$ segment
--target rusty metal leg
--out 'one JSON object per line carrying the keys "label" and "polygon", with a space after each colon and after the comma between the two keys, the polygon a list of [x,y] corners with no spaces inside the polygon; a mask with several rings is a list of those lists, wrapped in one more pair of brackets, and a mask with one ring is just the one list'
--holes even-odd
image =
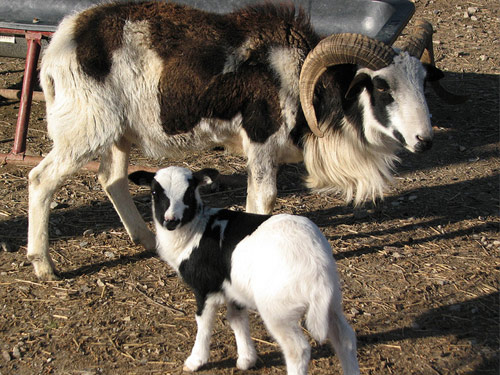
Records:
{"label": "rusty metal leg", "polygon": [[14,143],[11,153],[18,156],[23,157],[26,150],[26,140],[29,120],[32,100],[34,78],[36,75],[36,70],[41,47],[41,33],[31,32],[27,31],[25,36],[27,41],[27,52],[24,76],[17,121],[15,134]]}

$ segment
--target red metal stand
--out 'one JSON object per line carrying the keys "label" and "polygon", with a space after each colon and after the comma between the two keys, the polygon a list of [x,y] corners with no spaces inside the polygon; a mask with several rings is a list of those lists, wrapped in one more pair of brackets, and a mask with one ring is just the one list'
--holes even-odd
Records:
{"label": "red metal stand", "polygon": [[32,101],[33,88],[37,65],[41,48],[41,42],[42,34],[28,31],[24,34],[27,41],[27,51],[24,76],[23,81],[19,108],[13,147],[11,153],[14,155],[22,155],[23,157],[26,150],[26,140],[29,121]]}
{"label": "red metal stand", "polygon": [[0,34],[17,35],[21,35],[25,37],[27,42],[27,50],[25,67],[23,81],[20,98],[20,102],[15,132],[13,148],[9,154],[0,154],[1,159],[5,162],[10,161],[22,161],[25,159],[26,141],[32,101],[33,95],[33,89],[37,66],[41,48],[41,40],[43,36],[48,37],[52,36],[52,32],[44,32],[12,29],[0,28]]}

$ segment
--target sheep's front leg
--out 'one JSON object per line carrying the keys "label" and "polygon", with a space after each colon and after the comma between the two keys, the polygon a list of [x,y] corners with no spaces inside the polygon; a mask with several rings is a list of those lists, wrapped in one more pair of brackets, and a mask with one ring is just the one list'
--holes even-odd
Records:
{"label": "sheep's front leg", "polygon": [[99,181],[111,201],[132,241],[137,244],[141,244],[148,250],[154,250],[155,246],[155,238],[152,232],[148,228],[141,216],[130,195],[128,187],[127,171],[131,144],[123,138],[120,142],[112,146],[107,152],[103,154],[98,174]]}
{"label": "sheep's front leg", "polygon": [[262,155],[256,158],[249,158],[248,163],[248,183],[247,194],[246,211],[251,213],[266,214],[270,214],[272,211],[276,200],[277,192],[277,173],[278,167],[272,161]]}
{"label": "sheep's front leg", "polygon": [[218,304],[215,300],[215,298],[208,298],[205,302],[200,316],[197,312],[196,318],[197,326],[197,333],[194,345],[190,355],[186,360],[184,364],[183,370],[191,372],[196,371],[208,361],[210,349],[210,342],[212,330],[217,310]]}
{"label": "sheep's front leg", "polygon": [[253,342],[251,339],[249,326],[248,313],[245,308],[240,308],[232,303],[229,303],[227,307],[227,314],[226,316],[229,323],[234,332],[236,340],[238,354],[237,367],[242,370],[246,370],[254,366],[257,360],[257,356]]}

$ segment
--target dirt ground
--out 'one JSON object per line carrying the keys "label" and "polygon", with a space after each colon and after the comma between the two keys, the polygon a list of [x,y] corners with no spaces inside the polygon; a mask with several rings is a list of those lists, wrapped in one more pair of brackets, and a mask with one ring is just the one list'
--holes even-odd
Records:
{"label": "dirt ground", "polygon": [[[498,287],[500,238],[499,233],[499,146],[500,4],[493,0],[417,0],[414,19],[427,18],[435,27],[434,47],[438,66],[447,73],[442,85],[455,92],[470,95],[470,100],[459,106],[446,105],[430,91],[428,97],[436,135],[433,149],[422,155],[403,154],[392,189],[375,209],[370,205],[356,211],[335,196],[310,194],[301,183],[303,168],[299,165],[283,166],[279,176],[279,195],[275,211],[305,215],[318,224],[331,243],[343,283],[344,311],[357,334],[359,360],[362,374],[499,374],[499,300]],[[27,168],[9,164],[0,166],[0,242],[0,374],[179,374],[196,335],[194,297],[171,269],[154,255],[132,245],[93,173],[83,171],[69,180],[55,195],[50,223],[51,253],[63,280],[55,282],[38,282],[26,257],[27,207]],[[234,338],[221,310],[214,332],[209,363],[199,374],[274,374],[286,372],[281,353],[255,313],[251,313],[252,333],[260,357],[255,369],[245,372],[235,369],[236,354]],[[179,164],[194,168],[214,166],[226,174],[245,173],[243,159],[217,151],[188,155],[183,159],[149,160],[135,152],[132,163],[151,166]],[[43,155],[51,149],[46,133],[44,103],[34,103],[28,137],[28,154]],[[0,102],[0,152],[10,152],[19,102],[5,99]],[[312,342],[311,374],[341,374],[338,360],[329,347]],[[243,208],[245,187],[231,187],[205,193],[205,200],[212,206]],[[19,87],[24,60],[0,58],[0,87]],[[141,211],[150,220],[147,190],[130,187]]]}

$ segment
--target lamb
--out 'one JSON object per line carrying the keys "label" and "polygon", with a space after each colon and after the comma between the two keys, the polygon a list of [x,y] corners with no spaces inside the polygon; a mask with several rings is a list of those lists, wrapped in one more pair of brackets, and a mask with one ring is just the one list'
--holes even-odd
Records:
{"label": "lamb", "polygon": [[140,171],[130,174],[129,179],[137,184],[151,186],[153,219],[156,230],[157,249],[159,256],[171,266],[194,291],[197,305],[196,320],[198,328],[194,346],[184,365],[184,371],[196,371],[208,361],[211,332],[217,307],[226,301],[227,307],[227,319],[235,335],[238,353],[237,368],[249,369],[256,363],[257,355],[250,336],[247,309],[257,309],[267,328],[277,341],[283,351],[289,375],[306,374],[310,355],[310,347],[301,330],[299,320],[306,313],[306,325],[312,336],[320,342],[328,338],[340,360],[344,374],[359,374],[355,334],[342,313],[340,284],[335,262],[328,242],[317,226],[305,217],[283,214],[272,216],[205,207],[200,197],[199,187],[213,182],[219,173],[213,169],[205,169],[195,172],[179,167],[167,167],[155,173]]}

